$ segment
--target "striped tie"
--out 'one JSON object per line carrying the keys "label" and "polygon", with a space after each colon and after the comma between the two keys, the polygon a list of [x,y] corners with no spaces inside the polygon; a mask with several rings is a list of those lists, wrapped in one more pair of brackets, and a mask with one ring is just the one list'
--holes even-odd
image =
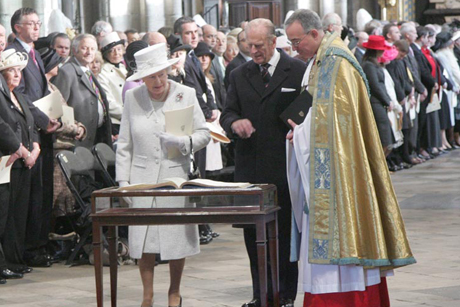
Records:
{"label": "striped tie", "polygon": [[102,97],[100,93],[99,89],[95,83],[93,79],[93,78],[92,74],[90,70],[88,70],[87,69],[86,74],[98,98],[99,103],[102,105],[104,117],[104,119],[107,114],[106,108],[103,102]]}
{"label": "striped tie", "polygon": [[261,70],[261,74],[265,87],[268,87],[268,85],[270,81],[271,76],[268,70],[270,66],[269,62],[264,64],[260,65]]}

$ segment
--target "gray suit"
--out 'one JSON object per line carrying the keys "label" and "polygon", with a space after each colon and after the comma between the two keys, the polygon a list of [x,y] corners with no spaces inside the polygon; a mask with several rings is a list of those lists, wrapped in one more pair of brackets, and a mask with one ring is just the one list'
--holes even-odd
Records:
{"label": "gray suit", "polygon": [[94,144],[102,142],[111,146],[111,124],[108,112],[109,108],[105,93],[96,78],[93,75],[93,79],[100,92],[105,108],[106,112],[103,125],[98,128],[98,97],[89,80],[81,68],[76,58],[72,57],[69,61],[60,68],[59,73],[53,82],[59,89],[64,98],[70,106],[74,108],[74,112],[75,120],[82,123],[86,127],[87,138],[82,141],[76,141],[76,146],[82,146],[90,149]]}

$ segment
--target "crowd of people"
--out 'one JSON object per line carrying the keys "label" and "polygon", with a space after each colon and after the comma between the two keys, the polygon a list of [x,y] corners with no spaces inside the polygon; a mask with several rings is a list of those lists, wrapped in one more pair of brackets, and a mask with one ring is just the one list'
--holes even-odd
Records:
{"label": "crowd of people", "polygon": [[[75,211],[75,201],[55,160],[56,152],[81,146],[90,149],[98,143],[105,143],[115,149],[117,158],[116,179],[120,186],[172,177],[187,177],[192,152],[202,177],[217,178],[225,168],[234,167],[234,180],[255,183],[271,183],[277,185],[280,210],[278,214],[279,230],[280,295],[282,306],[293,307],[299,283],[305,292],[304,306],[324,306],[341,300],[355,306],[387,306],[385,275],[388,269],[414,263],[388,173],[409,168],[460,147],[460,107],[456,99],[460,91],[460,24],[420,25],[411,21],[369,21],[363,31],[355,32],[333,12],[321,18],[311,10],[299,10],[287,17],[283,28],[276,28],[268,19],[256,19],[232,29],[217,29],[209,24],[199,27],[193,18],[184,16],[175,21],[174,26],[143,33],[136,30],[116,31],[105,21],[96,22],[90,32],[70,37],[64,33],[54,33],[39,38],[41,22],[33,9],[21,8],[12,15],[10,36],[6,42],[5,27],[0,25],[0,125],[3,132],[0,142],[2,156],[11,155],[7,164],[13,164],[10,183],[0,186],[0,284],[11,278],[21,278],[35,267],[49,267],[55,259],[47,237],[55,231],[55,218]],[[181,306],[180,280],[186,257],[200,252],[196,242],[206,243],[218,235],[205,226],[198,231],[192,226],[175,226],[169,229],[136,226],[129,229],[130,255],[138,260],[144,289],[142,306],[152,306],[154,253],[170,261],[171,279],[169,306]],[[369,241],[344,251],[335,233],[318,229],[317,221],[308,220],[312,212],[329,220],[325,224],[346,232],[341,225],[334,224],[332,213],[357,211],[353,199],[372,204],[382,215],[385,207],[390,213],[383,220],[401,221],[389,226],[372,214],[358,213],[351,224],[363,222],[376,233],[364,234],[359,229],[349,243],[362,235]],[[176,109],[194,104],[194,130],[190,137],[176,137],[165,132],[164,110]],[[32,103],[55,92],[59,93],[62,103],[74,109],[75,123],[66,123],[50,118]],[[254,298],[242,307],[257,307],[261,304],[255,228],[244,227],[244,239],[250,262]],[[313,105],[303,123],[285,125],[279,116],[303,90],[312,94]],[[210,137],[209,129],[226,135],[233,141],[226,145]],[[131,207],[161,206],[161,202],[134,202]],[[367,186],[362,192],[351,191],[352,186]],[[167,152],[174,149],[180,156],[173,158]],[[296,260],[303,262],[301,275]],[[315,172],[310,172],[310,164],[314,161]],[[349,165],[356,165],[360,177]],[[381,303],[366,305],[366,300]],[[318,169],[317,164],[324,165],[325,171]]]}

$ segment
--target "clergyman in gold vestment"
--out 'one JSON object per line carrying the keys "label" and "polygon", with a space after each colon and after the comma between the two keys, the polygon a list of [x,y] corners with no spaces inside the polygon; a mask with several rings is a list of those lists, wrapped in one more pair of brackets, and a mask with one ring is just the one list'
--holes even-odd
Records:
{"label": "clergyman in gold vestment", "polygon": [[303,279],[301,283],[305,292],[304,306],[364,306],[381,307],[389,305],[385,276],[393,274],[393,268],[415,263],[406,235],[404,225],[384,157],[370,103],[367,81],[361,68],[354,56],[336,33],[323,32],[319,16],[311,10],[297,10],[286,22],[285,27],[287,35],[295,50],[304,57],[311,59],[301,85],[313,96],[313,104],[304,122],[297,126],[292,122],[293,130],[287,135],[288,173],[293,215],[291,259],[300,260]]}

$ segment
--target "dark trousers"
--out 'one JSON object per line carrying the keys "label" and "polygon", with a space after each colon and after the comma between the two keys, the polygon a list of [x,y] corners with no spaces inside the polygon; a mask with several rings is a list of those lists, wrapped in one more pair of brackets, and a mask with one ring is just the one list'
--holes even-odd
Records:
{"label": "dark trousers", "polygon": [[9,207],[9,184],[1,184],[0,187],[0,270],[6,269],[7,265],[5,255],[2,247],[2,243],[6,227]]}
{"label": "dark trousers", "polygon": [[25,255],[26,260],[33,257],[31,253],[39,247],[39,241],[43,219],[42,213],[43,199],[43,185],[42,176],[43,160],[41,155],[40,155],[31,170],[30,199],[28,210],[28,217],[27,221],[25,245],[26,251]]}
{"label": "dark trousers", "polygon": [[[290,248],[291,226],[291,213],[290,206],[287,210],[284,206],[278,213],[278,241],[279,249],[278,253],[279,263],[279,287],[280,299],[290,299],[294,300],[296,298],[298,278],[298,267],[297,262],[290,262]],[[246,227],[244,230],[244,236],[245,244],[250,261],[250,265],[253,289],[253,298],[257,298],[260,299],[260,287],[258,267],[257,256],[256,231],[255,227]],[[272,300],[271,276],[270,269],[268,269],[268,291],[269,299]],[[282,200],[281,193],[279,195],[279,199]],[[270,265],[270,260],[268,262]]]}
{"label": "dark trousers", "polygon": [[417,150],[420,150],[421,148],[426,149],[428,148],[428,144],[427,125],[427,117],[426,110],[428,103],[430,99],[430,95],[424,101],[420,103],[420,110],[418,116],[418,123],[417,144]]}
{"label": "dark trousers", "polygon": [[31,179],[31,171],[26,168],[12,168],[10,178],[10,196],[7,221],[2,244],[7,262],[10,264],[24,264],[23,257],[25,247],[26,227],[29,203]]}

